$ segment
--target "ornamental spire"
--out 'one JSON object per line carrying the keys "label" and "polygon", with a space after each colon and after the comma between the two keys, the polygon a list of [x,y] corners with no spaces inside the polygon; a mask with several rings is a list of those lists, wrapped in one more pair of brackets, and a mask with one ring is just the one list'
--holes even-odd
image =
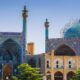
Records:
{"label": "ornamental spire", "polygon": [[45,23],[45,28],[48,28],[49,27],[49,23],[47,17]]}
{"label": "ornamental spire", "polygon": [[24,6],[24,9],[22,14],[23,18],[27,18],[28,16],[28,9],[27,11],[26,6]]}

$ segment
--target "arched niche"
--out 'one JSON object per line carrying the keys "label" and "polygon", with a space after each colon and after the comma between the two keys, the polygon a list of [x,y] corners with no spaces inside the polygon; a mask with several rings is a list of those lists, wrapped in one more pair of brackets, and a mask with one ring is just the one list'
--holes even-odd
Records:
{"label": "arched niche", "polygon": [[67,73],[67,80],[73,79],[75,77],[75,73],[71,71]]}
{"label": "arched niche", "polygon": [[15,63],[19,64],[21,61],[21,48],[17,42],[12,39],[8,39],[2,43],[0,47],[0,57],[2,57],[2,60],[6,63]]}
{"label": "arched niche", "polygon": [[59,71],[57,71],[54,75],[54,80],[63,80],[63,73]]}
{"label": "arched niche", "polygon": [[62,44],[64,45],[60,45],[54,52],[54,55],[59,56],[75,56],[76,54],[74,50],[70,47],[68,45]]}

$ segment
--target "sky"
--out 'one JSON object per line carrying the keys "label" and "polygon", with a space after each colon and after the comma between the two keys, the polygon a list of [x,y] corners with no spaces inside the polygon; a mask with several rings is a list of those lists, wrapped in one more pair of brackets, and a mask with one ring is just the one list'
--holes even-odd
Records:
{"label": "sky", "polygon": [[80,0],[0,0],[0,32],[22,32],[22,27],[23,29],[22,22],[22,14],[23,6],[26,5],[29,12],[29,14],[27,24],[27,42],[34,42],[35,44],[35,54],[37,54],[44,53],[45,51],[45,30],[44,23],[46,18],[48,18],[49,22],[50,22],[49,33],[49,38],[57,38],[62,37],[62,31],[65,25],[66,24],[73,20],[79,19],[80,17]]}

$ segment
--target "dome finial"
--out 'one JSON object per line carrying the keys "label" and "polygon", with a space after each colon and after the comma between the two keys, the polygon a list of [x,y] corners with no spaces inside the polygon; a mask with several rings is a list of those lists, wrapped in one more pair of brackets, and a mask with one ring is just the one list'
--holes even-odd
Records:
{"label": "dome finial", "polygon": [[48,19],[46,17],[46,22],[48,22]]}
{"label": "dome finial", "polygon": [[28,10],[26,9],[26,5],[24,5],[23,13],[22,14],[23,18],[29,17],[28,16]]}
{"label": "dome finial", "polygon": [[47,18],[46,17],[45,26],[46,28],[49,27],[49,23]]}
{"label": "dome finial", "polygon": [[26,5],[24,5],[24,10],[26,10]]}

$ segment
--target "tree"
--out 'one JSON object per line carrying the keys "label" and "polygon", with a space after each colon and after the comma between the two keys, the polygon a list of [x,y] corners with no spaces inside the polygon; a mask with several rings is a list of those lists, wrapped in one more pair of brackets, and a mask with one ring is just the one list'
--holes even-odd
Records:
{"label": "tree", "polygon": [[19,79],[15,76],[12,76],[12,79],[10,80],[17,80]]}
{"label": "tree", "polygon": [[78,70],[75,75],[75,77],[70,80],[80,80],[80,70]]}
{"label": "tree", "polygon": [[76,79],[74,80],[80,80],[80,70],[78,70],[76,74]]}
{"label": "tree", "polygon": [[26,64],[20,64],[22,65],[18,66],[19,75],[18,76],[18,80],[42,80],[42,75],[41,77],[40,70],[37,68],[32,68],[30,65]]}

